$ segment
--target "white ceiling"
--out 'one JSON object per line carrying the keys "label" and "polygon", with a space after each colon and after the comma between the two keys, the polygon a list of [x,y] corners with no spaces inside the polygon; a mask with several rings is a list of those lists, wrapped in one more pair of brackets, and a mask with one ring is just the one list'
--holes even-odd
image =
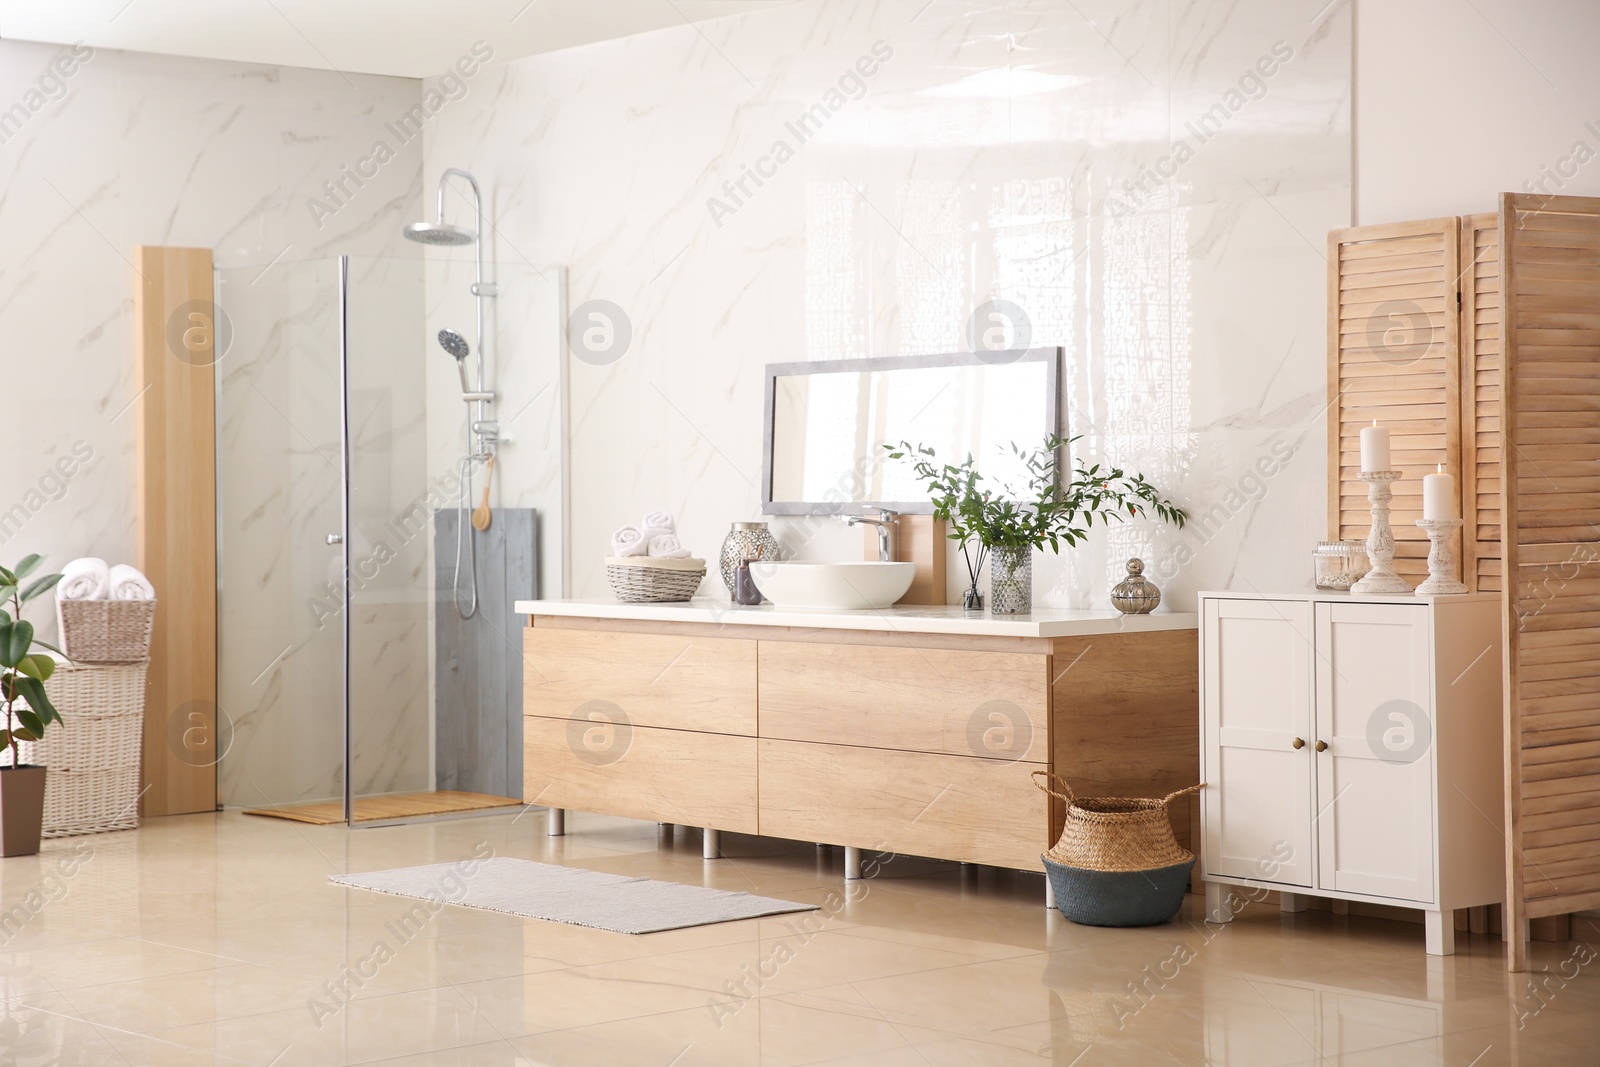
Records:
{"label": "white ceiling", "polygon": [[501,61],[772,6],[787,0],[0,0],[0,38],[67,44],[82,41],[93,47],[423,78],[443,72],[479,40],[487,42]]}

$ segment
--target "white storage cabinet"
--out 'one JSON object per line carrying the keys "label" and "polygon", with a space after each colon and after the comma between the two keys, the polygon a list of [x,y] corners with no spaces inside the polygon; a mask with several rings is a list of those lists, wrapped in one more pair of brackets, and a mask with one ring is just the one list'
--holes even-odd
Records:
{"label": "white storage cabinet", "polygon": [[1304,895],[1423,908],[1427,952],[1446,956],[1454,951],[1454,910],[1501,902],[1505,892],[1500,606],[1498,595],[1360,597],[1321,592],[1293,594],[1202,593],[1200,603],[1201,760],[1202,872],[1209,918],[1231,920],[1230,886],[1258,886],[1280,892],[1285,910],[1300,910]]}

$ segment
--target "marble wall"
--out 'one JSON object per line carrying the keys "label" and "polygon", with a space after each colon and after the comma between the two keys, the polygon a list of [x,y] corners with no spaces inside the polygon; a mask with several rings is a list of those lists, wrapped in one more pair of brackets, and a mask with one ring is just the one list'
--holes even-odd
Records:
{"label": "marble wall", "polygon": [[[133,245],[147,244],[213,247],[234,327],[234,345],[222,356],[222,714],[235,728],[220,774],[226,801],[251,804],[333,795],[340,773],[338,656],[315,644],[294,648],[310,632],[307,600],[327,574],[329,513],[337,456],[337,354],[331,257],[338,253],[418,255],[398,238],[400,223],[416,216],[421,197],[421,139],[403,147],[372,177],[331,201],[324,185],[369,152],[383,125],[417,102],[416,80],[33,44],[0,40],[0,323],[12,399],[0,484],[0,559],[44,550],[54,565],[85,553],[132,561],[135,551],[134,466]],[[35,619],[47,633],[55,628],[43,604]],[[312,211],[313,197],[332,210]]]}
{"label": "marble wall", "polygon": [[[1324,521],[1324,233],[1349,221],[1351,24],[1348,7],[1319,0],[1102,0],[1092,3],[821,0],[526,59],[487,70],[474,95],[429,131],[430,165],[470,166],[492,191],[500,255],[569,266],[568,308],[583,328],[606,318],[627,337],[569,353],[572,593],[601,594],[607,533],[651,507],[676,510],[685,543],[710,557],[731,522],[759,512],[762,367],[769,362],[951,351],[968,347],[968,322],[980,304],[1002,298],[1023,309],[1032,343],[1066,348],[1070,427],[1083,455],[1137,466],[1196,514],[1185,532],[1134,522],[1038,566],[1037,599],[1048,605],[1101,606],[1127,555],[1141,554],[1181,609],[1205,586],[1302,584]],[[777,520],[777,533],[800,556],[859,554],[860,534],[833,525]]]}

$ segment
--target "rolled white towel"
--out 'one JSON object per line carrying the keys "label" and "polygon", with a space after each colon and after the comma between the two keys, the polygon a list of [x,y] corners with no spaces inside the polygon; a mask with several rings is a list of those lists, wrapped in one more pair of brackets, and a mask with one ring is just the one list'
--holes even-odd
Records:
{"label": "rolled white towel", "polygon": [[646,513],[639,524],[642,531],[647,531],[649,536],[664,534],[676,534],[674,515],[666,510],[657,510]]}
{"label": "rolled white towel", "polygon": [[109,599],[118,600],[154,600],[156,595],[153,586],[142,572],[130,565],[118,564],[109,569]]}
{"label": "rolled white towel", "polygon": [[107,598],[110,584],[109,570],[105,561],[97,557],[82,557],[71,561],[62,568],[63,579],[55,586],[56,598],[64,600],[94,600]]}
{"label": "rolled white towel", "polygon": [[690,552],[682,547],[674,533],[662,533],[654,535],[648,542],[648,556],[662,558],[686,558],[690,557]]}
{"label": "rolled white towel", "polygon": [[628,524],[615,530],[611,538],[612,555],[619,557],[643,556],[648,554],[649,542],[638,527]]}

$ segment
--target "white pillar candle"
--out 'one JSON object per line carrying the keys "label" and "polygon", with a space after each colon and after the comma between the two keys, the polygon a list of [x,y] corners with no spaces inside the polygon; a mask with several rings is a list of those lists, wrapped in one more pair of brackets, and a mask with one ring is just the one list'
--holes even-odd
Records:
{"label": "white pillar candle", "polygon": [[1387,427],[1380,427],[1375,419],[1371,427],[1362,428],[1360,432],[1360,455],[1362,472],[1390,471],[1390,433]]}
{"label": "white pillar candle", "polygon": [[1424,520],[1444,520],[1458,518],[1456,488],[1453,476],[1444,473],[1440,463],[1437,473],[1425,475],[1423,479],[1423,491],[1422,516]]}

